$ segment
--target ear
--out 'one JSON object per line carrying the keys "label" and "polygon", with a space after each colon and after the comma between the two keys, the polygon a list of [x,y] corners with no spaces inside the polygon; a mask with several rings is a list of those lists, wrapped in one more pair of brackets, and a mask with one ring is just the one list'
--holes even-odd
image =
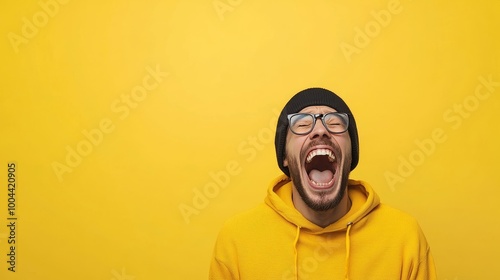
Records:
{"label": "ear", "polygon": [[283,161],[283,165],[286,167],[288,167],[288,161],[286,157]]}

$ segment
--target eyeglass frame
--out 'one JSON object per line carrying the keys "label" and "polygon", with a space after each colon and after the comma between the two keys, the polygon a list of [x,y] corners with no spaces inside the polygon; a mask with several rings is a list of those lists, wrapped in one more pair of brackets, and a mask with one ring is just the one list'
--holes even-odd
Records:
{"label": "eyeglass frame", "polygon": [[[314,130],[317,120],[320,119],[323,125],[328,132],[334,134],[341,134],[346,132],[349,128],[349,115],[348,113],[336,112],[330,112],[325,114],[299,113],[288,114],[287,116],[288,122],[288,127],[292,133],[296,134],[297,135],[306,135],[310,133]],[[304,133],[296,133],[291,127],[291,118],[297,115],[308,115],[313,117],[314,121],[309,131]],[[345,130],[341,132],[335,132],[331,131],[325,123],[325,116],[329,115],[333,115],[332,114],[338,116],[344,120],[345,120],[346,126]]]}

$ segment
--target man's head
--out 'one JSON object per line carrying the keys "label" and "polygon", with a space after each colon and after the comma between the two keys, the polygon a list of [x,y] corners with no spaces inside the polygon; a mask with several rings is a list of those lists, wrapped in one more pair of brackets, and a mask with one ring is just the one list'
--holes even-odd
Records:
{"label": "man's head", "polygon": [[357,165],[359,152],[357,130],[354,118],[350,110],[343,100],[332,92],[321,88],[310,88],[300,92],[290,99],[283,109],[278,120],[275,142],[278,164],[281,170],[292,179],[294,185],[304,202],[312,209],[318,211],[324,211],[335,207],[344,195],[349,174]]}

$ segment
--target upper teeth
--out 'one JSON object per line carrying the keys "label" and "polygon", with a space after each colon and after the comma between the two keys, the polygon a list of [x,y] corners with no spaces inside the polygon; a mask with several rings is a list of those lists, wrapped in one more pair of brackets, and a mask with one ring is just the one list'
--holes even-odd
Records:
{"label": "upper teeth", "polygon": [[306,159],[307,163],[310,163],[313,157],[314,157],[317,155],[328,155],[328,158],[330,162],[333,162],[335,160],[335,156],[333,154],[331,150],[327,149],[316,149],[309,153],[309,154]]}

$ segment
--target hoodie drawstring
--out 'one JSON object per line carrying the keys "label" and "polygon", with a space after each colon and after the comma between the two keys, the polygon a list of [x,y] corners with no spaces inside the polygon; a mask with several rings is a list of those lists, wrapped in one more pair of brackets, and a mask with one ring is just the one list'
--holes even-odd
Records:
{"label": "hoodie drawstring", "polygon": [[350,232],[353,222],[349,222],[347,225],[346,236],[346,258],[345,275],[345,279],[348,280],[349,278],[349,268],[350,250]]}
{"label": "hoodie drawstring", "polygon": [[294,273],[295,275],[295,279],[299,280],[298,279],[298,258],[297,245],[300,234],[300,231],[301,227],[299,226],[297,226],[297,230],[296,235],[294,242],[294,246],[295,260],[295,269]]}

